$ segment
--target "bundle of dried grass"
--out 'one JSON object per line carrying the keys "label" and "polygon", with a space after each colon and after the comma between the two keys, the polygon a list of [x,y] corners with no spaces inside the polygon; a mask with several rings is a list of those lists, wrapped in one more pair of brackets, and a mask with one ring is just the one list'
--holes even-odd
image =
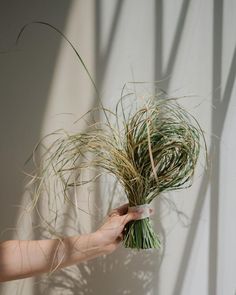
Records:
{"label": "bundle of dried grass", "polygon": [[[196,165],[200,150],[200,141],[204,138],[202,130],[195,119],[177,103],[175,99],[160,98],[154,96],[150,98],[137,110],[127,118],[124,115],[120,121],[117,113],[113,114],[116,119],[116,123],[94,123],[89,125],[86,131],[76,134],[64,134],[55,140],[50,147],[46,149],[43,160],[39,166],[32,180],[37,185],[33,195],[35,205],[42,192],[49,191],[49,179],[53,177],[54,197],[58,195],[58,186],[61,195],[67,200],[71,201],[69,194],[71,189],[93,181],[105,172],[114,176],[120,183],[129,202],[130,208],[151,203],[154,198],[159,196],[161,192],[185,188],[191,186]],[[125,229],[124,238],[125,247],[140,249],[160,248],[160,240],[153,230],[149,217],[130,222]],[[96,175],[94,179],[85,180],[81,177],[82,173],[85,168],[95,169],[99,168],[100,173]],[[102,109],[106,114],[109,110]]]}

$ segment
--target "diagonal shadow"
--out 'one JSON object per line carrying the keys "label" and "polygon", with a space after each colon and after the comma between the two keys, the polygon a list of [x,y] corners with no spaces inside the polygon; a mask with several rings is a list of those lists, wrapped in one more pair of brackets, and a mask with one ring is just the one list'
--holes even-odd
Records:
{"label": "diagonal shadow", "polygon": [[[231,96],[233,88],[235,82],[236,74],[236,48],[235,46],[233,57],[232,59],[230,68],[225,88],[223,95],[222,104],[220,108],[219,109],[219,113],[225,118],[227,113]],[[219,132],[221,134],[222,134],[224,125],[223,123]]]}
{"label": "diagonal shadow", "polygon": [[181,260],[177,278],[173,289],[173,294],[175,295],[179,295],[183,294],[182,291],[185,277],[190,259],[191,254],[192,250],[195,240],[200,219],[204,204],[205,198],[210,180],[207,171],[205,171],[202,177],[200,188],[195,206],[194,212],[192,218],[190,227],[185,245],[183,252],[184,254]]}
{"label": "diagonal shadow", "polygon": [[[219,193],[220,189],[220,141],[214,138],[212,142],[213,146],[215,149],[214,155],[214,160],[212,164],[212,178],[211,183],[210,206],[209,238],[209,250],[208,277],[209,281],[208,286],[208,294],[217,294],[217,285],[218,263],[218,244],[219,216],[219,201],[220,197]],[[219,107],[225,104],[226,100],[221,102],[221,89],[215,91],[220,84],[221,87],[222,79],[222,59],[223,25],[223,0],[214,0],[213,17],[213,54],[212,77],[212,85],[213,89],[212,93],[216,92],[215,93],[212,99],[214,106]],[[219,116],[213,112],[212,117],[212,133],[220,138],[220,126],[223,126],[225,119],[225,114],[219,114]]]}
{"label": "diagonal shadow", "polygon": [[[154,11],[155,15],[154,41],[155,46],[154,65],[154,81],[158,81],[162,80],[163,76],[163,0],[156,0],[155,3],[155,7]],[[162,249],[157,265],[155,286],[156,294],[159,294],[160,290],[159,291],[160,281],[160,276],[159,269],[165,255],[165,250],[166,238],[164,228],[161,222],[158,219],[158,222],[156,222],[156,231],[159,233],[162,240]],[[156,199],[154,204],[155,208],[155,215],[157,216],[161,216],[161,202],[159,198],[157,201]],[[156,84],[155,87],[154,92],[156,92]]]}
{"label": "diagonal shadow", "polygon": [[155,17],[155,29],[154,34],[155,34],[154,38],[155,42],[155,47],[154,51],[155,53],[154,60],[154,81],[158,81],[162,79],[163,77],[163,0],[156,0],[155,3],[154,15]]}
{"label": "diagonal shadow", "polygon": [[95,54],[96,58],[96,67],[97,69],[96,74],[96,78],[98,89],[101,90],[106,75],[107,67],[109,63],[113,46],[114,44],[114,39],[115,39],[121,14],[124,2],[124,0],[117,0],[113,19],[112,20],[111,28],[109,33],[108,40],[106,47],[104,51],[105,52],[101,52],[101,46],[100,42],[101,38],[101,21],[102,9],[101,0],[97,0],[96,3],[95,15],[96,23],[96,46],[95,44],[96,50]]}
{"label": "diagonal shadow", "polygon": [[[219,194],[220,188],[219,184],[220,180],[220,140],[216,139],[221,137],[232,91],[236,73],[236,49],[234,52],[222,100],[221,99],[220,91],[216,92],[216,90],[221,84],[221,73],[222,51],[222,20],[223,2],[216,0],[214,3],[214,23],[213,46],[213,67],[212,71],[213,81],[213,103],[216,107],[216,111],[212,112],[212,132],[213,136],[210,150],[210,154],[214,159],[212,166],[211,188],[210,201],[210,225],[209,252],[209,277],[208,294],[216,295],[217,289],[218,256],[218,226]],[[184,250],[184,254],[181,261],[180,270],[175,284],[174,293],[178,295],[182,294],[183,283],[187,269],[188,263],[190,259],[193,243],[199,223],[199,219],[204,203],[204,199],[208,184],[207,174],[204,174],[198,195],[196,205],[193,216],[193,223],[189,231]]]}
{"label": "diagonal shadow", "polygon": [[[180,42],[182,37],[188,10],[189,9],[189,5],[191,1],[192,0],[184,0],[182,4],[181,11],[179,17],[178,16],[178,21],[176,29],[174,36],[174,38],[169,57],[166,69],[163,73],[162,76],[163,78],[167,76],[167,75],[171,75],[175,64],[180,45]],[[165,91],[166,90],[169,88],[170,80],[169,78],[168,80],[167,80],[163,82],[164,86]]]}
{"label": "diagonal shadow", "polygon": [[[172,72],[174,67],[179,49],[180,43],[183,33],[183,29],[185,25],[186,16],[189,8],[190,0],[184,0],[182,4],[174,37],[166,69],[164,72],[163,65],[163,10],[164,6],[162,0],[155,0],[155,7],[154,11],[155,15],[155,53],[154,60],[155,58],[154,65],[155,65],[154,72],[154,81],[160,81]],[[160,256],[158,265],[161,265],[165,254],[165,245],[166,237],[164,227],[160,221],[157,226],[159,232],[160,232],[163,241],[163,247],[162,252]],[[167,94],[168,92],[171,79],[162,81],[161,87]],[[156,212],[159,217],[161,214],[161,202],[157,203],[155,202]],[[157,282],[156,286],[157,290],[158,295],[159,279],[159,271],[158,273]]]}

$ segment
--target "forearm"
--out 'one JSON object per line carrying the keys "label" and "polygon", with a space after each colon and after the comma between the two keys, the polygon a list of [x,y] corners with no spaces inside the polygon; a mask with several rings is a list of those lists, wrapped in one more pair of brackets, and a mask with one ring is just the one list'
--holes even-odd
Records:
{"label": "forearm", "polygon": [[29,277],[39,274],[45,273],[64,267],[79,263],[80,262],[94,258],[105,253],[106,253],[106,247],[101,242],[99,235],[100,234],[94,233],[92,234],[70,237],[65,238],[61,240],[57,239],[50,240],[28,241],[20,241],[16,240],[3,242],[0,245],[0,281],[5,281]]}

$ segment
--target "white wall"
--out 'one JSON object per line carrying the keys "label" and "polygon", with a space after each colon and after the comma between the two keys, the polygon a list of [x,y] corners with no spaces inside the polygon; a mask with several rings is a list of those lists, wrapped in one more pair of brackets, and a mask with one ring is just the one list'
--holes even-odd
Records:
{"label": "white wall", "polygon": [[[156,229],[161,233],[163,241],[163,251],[133,252],[122,248],[108,257],[103,257],[56,274],[50,278],[46,278],[46,286],[39,279],[34,286],[31,280],[4,284],[0,294],[14,294],[15,287],[20,294],[42,294],[44,287],[47,294],[56,294],[60,285],[64,294],[153,294],[168,295],[207,294],[211,295],[234,294],[236,290],[236,279],[235,191],[236,169],[234,153],[236,143],[234,134],[236,105],[233,99],[235,92],[236,52],[235,24],[236,4],[234,0],[198,1],[148,1],[142,0],[106,1],[53,1],[47,4],[31,1],[9,1],[0,3],[1,24],[0,47],[4,49],[11,46],[20,27],[25,23],[34,19],[46,20],[60,28],[78,48],[99,87],[105,105],[113,108],[124,84],[128,81],[143,81],[164,80],[157,84],[172,96],[187,96],[181,103],[197,117],[205,132],[211,161],[211,171],[206,174],[200,166],[192,188],[181,192],[165,195],[168,199],[173,200],[182,214],[178,216],[164,200],[155,202],[156,212],[154,223]],[[12,208],[12,204],[20,204],[23,199],[23,178],[19,175],[24,162],[39,137],[59,127],[73,129],[71,122],[96,103],[92,87],[84,71],[69,47],[50,30],[35,25],[26,31],[19,52],[0,56],[1,86],[1,124],[3,140],[1,140],[1,181],[3,205],[1,209],[1,229],[15,226],[18,209]],[[103,184],[90,199],[94,210],[97,205],[105,211],[109,198],[105,194]],[[80,232],[87,232],[95,228],[100,222],[80,213],[78,225]],[[80,197],[81,206],[88,210],[87,193]],[[147,84],[139,92],[152,91],[152,87]],[[64,220],[64,233],[68,234],[68,220]],[[22,235],[26,233],[32,227],[29,223]],[[14,237],[10,232],[5,238]],[[59,112],[68,114],[58,116]],[[120,200],[114,200],[115,206]]]}

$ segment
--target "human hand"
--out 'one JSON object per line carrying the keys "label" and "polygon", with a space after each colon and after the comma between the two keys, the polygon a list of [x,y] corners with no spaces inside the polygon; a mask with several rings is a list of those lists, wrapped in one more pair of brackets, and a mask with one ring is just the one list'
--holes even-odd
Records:
{"label": "human hand", "polygon": [[[128,203],[115,209],[110,213],[102,226],[95,232],[90,234],[78,235],[61,239],[31,240],[17,240],[7,241],[0,243],[0,255],[4,263],[0,263],[0,282],[12,280],[29,277],[41,274],[72,265],[97,257],[104,254],[109,254],[115,250],[123,239],[123,232],[126,224],[132,220],[140,219],[142,214],[142,210],[132,212],[128,212]],[[151,214],[153,210],[149,209]]]}
{"label": "human hand", "polygon": [[[126,224],[131,221],[140,219],[142,213],[142,209],[136,212],[128,212],[128,203],[117,208],[112,210],[105,220],[104,224],[96,231],[96,233],[99,237],[100,241],[104,248],[106,253],[110,253],[117,249],[120,243],[123,239],[123,232]],[[153,209],[150,208],[150,213],[153,213]]]}

